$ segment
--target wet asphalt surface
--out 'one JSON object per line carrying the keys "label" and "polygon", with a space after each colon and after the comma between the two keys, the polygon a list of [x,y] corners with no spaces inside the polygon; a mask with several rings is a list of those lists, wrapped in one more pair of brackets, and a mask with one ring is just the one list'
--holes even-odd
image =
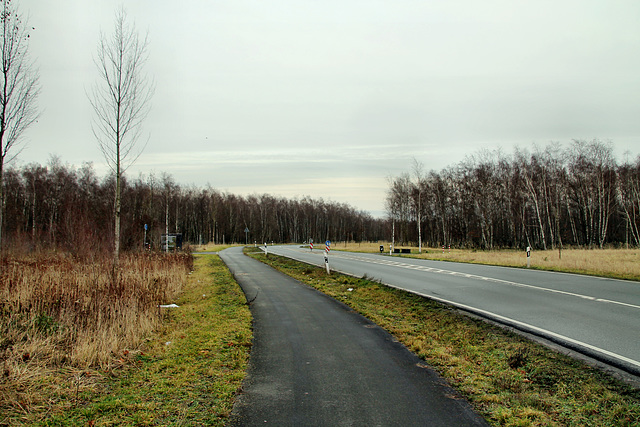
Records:
{"label": "wet asphalt surface", "polygon": [[487,423],[434,371],[386,332],[345,305],[243,254],[241,248],[230,248],[219,254],[241,286],[249,300],[254,322],[254,339],[248,374],[236,404],[229,424],[237,426],[272,425],[289,426],[483,426]]}

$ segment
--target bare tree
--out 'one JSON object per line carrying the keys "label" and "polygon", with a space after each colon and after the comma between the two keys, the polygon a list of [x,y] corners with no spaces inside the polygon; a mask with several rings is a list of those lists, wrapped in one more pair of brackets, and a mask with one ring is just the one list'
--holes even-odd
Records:
{"label": "bare tree", "polygon": [[414,188],[413,195],[415,207],[418,236],[418,252],[421,253],[422,245],[422,236],[421,232],[422,226],[422,208],[423,188],[425,184],[424,173],[423,171],[424,167],[423,163],[419,161],[414,157],[412,161],[412,173],[415,180],[413,184]]}
{"label": "bare tree", "polygon": [[1,42],[2,66],[0,78],[0,245],[2,241],[3,210],[4,206],[3,179],[4,166],[20,153],[23,133],[32,124],[36,121],[38,114],[36,103],[39,92],[39,74],[28,56],[29,40],[29,28],[22,18],[16,3],[9,0],[2,0],[2,9],[0,18],[2,29]]}
{"label": "bare tree", "polygon": [[121,9],[116,13],[114,33],[109,37],[101,33],[96,62],[100,78],[88,97],[95,113],[92,128],[100,149],[115,176],[114,229],[114,266],[118,263],[120,247],[121,188],[121,177],[126,170],[140,155],[146,143],[140,148],[141,126],[149,111],[150,101],[154,91],[154,85],[143,72],[143,67],[147,59],[148,37],[140,38],[134,26],[127,23],[125,10]]}

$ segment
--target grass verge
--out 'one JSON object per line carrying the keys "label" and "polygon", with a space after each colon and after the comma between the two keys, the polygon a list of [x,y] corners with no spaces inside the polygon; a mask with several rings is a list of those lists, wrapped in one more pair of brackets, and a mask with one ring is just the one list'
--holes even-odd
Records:
{"label": "grass verge", "polygon": [[281,257],[259,253],[250,253],[253,257],[347,304],[391,333],[407,347],[434,367],[456,388],[471,401],[475,408],[493,425],[518,426],[566,425],[571,426],[640,426],[640,391],[618,381],[604,373],[517,335],[463,315],[439,303],[368,280],[335,274],[328,276],[322,269]]}
{"label": "grass verge", "polygon": [[94,387],[83,387],[76,393],[75,384],[70,384],[70,406],[63,411],[58,411],[37,422],[33,419],[27,424],[46,425],[87,425],[96,426],[119,425],[202,425],[223,426],[231,411],[234,399],[244,379],[251,343],[251,317],[243,294],[222,262],[214,255],[195,256],[194,272],[190,274],[184,291],[176,302],[180,307],[164,309],[164,326],[148,339],[143,351],[122,353],[123,369],[99,373],[103,377],[97,381],[80,375],[75,377],[76,382],[94,381]]}

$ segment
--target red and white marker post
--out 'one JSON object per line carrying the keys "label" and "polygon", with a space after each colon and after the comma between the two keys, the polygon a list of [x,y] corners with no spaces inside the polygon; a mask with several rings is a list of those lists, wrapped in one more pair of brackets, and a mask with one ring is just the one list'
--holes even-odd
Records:
{"label": "red and white marker post", "polygon": [[328,255],[330,250],[331,243],[328,239],[325,243],[325,252],[324,256],[326,271],[328,275],[330,275],[330,271]]}

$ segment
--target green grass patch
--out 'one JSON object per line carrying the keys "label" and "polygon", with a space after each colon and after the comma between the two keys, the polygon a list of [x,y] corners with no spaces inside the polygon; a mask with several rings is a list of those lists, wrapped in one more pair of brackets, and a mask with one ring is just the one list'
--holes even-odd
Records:
{"label": "green grass patch", "polygon": [[362,278],[355,278],[334,273],[328,277],[323,269],[271,254],[267,257],[257,252],[249,255],[343,302],[388,331],[408,348],[436,369],[457,389],[470,400],[476,409],[493,425],[520,426],[566,425],[571,426],[640,426],[640,392],[602,372],[515,334],[461,314],[442,304]]}
{"label": "green grass patch", "polygon": [[202,425],[221,426],[225,424],[245,375],[252,340],[251,317],[244,295],[221,260],[215,255],[195,256],[195,270],[189,277],[186,289],[178,301],[179,308],[161,309],[165,320],[163,329],[148,339],[144,351],[123,355],[124,368],[104,373],[104,379],[92,389],[83,391],[77,395],[70,410],[54,414],[35,424],[44,425]]}

